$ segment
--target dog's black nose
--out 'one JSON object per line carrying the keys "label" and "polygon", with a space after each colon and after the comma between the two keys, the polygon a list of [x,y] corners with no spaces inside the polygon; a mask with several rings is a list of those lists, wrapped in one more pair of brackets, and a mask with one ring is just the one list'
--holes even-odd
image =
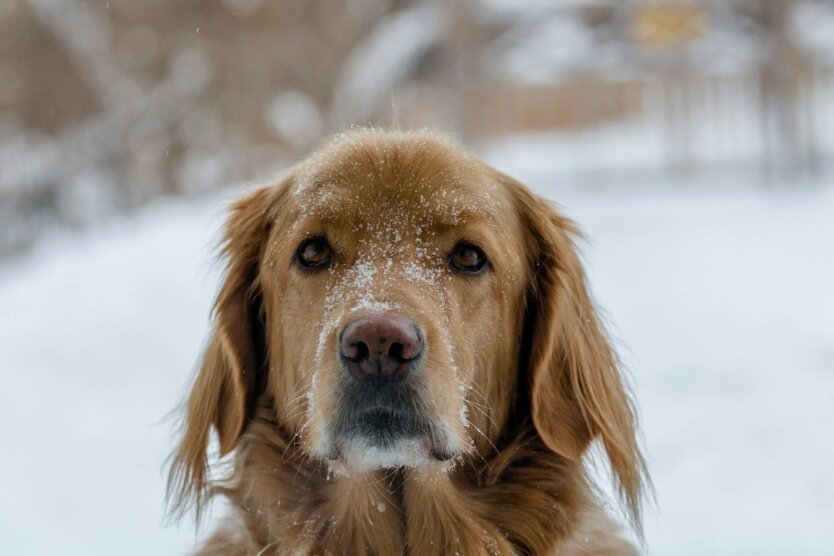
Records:
{"label": "dog's black nose", "polygon": [[340,333],[340,351],[345,368],[356,378],[362,380],[391,381],[404,379],[410,370],[414,361],[420,357],[423,343],[419,332],[414,322],[407,318],[393,313],[377,313],[362,316],[351,322]]}

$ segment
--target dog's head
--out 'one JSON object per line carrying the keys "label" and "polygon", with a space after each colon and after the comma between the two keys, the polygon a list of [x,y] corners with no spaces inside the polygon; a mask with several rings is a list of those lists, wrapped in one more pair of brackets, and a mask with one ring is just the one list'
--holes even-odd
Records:
{"label": "dog's head", "polygon": [[226,280],[216,302],[216,325],[188,403],[185,436],[174,459],[174,482],[185,495],[205,487],[205,457],[211,427],[216,428],[222,455],[233,450],[246,429],[259,399],[271,399],[279,424],[307,455],[348,472],[399,466],[442,466],[466,453],[488,456],[507,429],[529,422],[549,448],[567,459],[578,460],[594,437],[601,438],[628,505],[637,508],[643,463],[635,442],[634,415],[612,353],[591,302],[572,241],[573,225],[517,182],[485,165],[447,140],[433,135],[358,131],[338,137],[286,175],[280,183],[257,190],[234,204],[225,237]]}

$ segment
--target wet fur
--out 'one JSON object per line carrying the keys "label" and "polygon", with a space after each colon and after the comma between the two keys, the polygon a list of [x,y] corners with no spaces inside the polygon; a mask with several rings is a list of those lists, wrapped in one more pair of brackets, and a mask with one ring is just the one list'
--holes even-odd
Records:
{"label": "wet fur", "polygon": [[[234,204],[223,245],[228,264],[226,279],[215,305],[216,325],[187,404],[182,441],[173,456],[168,490],[174,512],[180,515],[194,504],[199,512],[213,495],[225,495],[234,511],[200,549],[200,554],[590,554],[636,554],[634,547],[619,538],[619,527],[601,511],[580,459],[593,439],[601,440],[627,512],[639,533],[641,497],[646,479],[645,466],[636,442],[634,411],[616,361],[592,303],[573,243],[574,225],[516,181],[472,158],[449,141],[430,134],[407,134],[362,130],[340,137],[290,173],[280,184],[260,189]],[[286,392],[288,378],[270,364],[286,346],[272,344],[262,282],[268,239],[276,227],[289,226],[290,188],[306,168],[341,156],[360,166],[387,155],[396,175],[424,175],[437,180],[446,165],[457,164],[475,180],[489,180],[509,202],[498,205],[518,245],[522,246],[523,286],[509,303],[508,343],[480,347],[487,367],[510,379],[474,384],[491,410],[491,416],[473,414],[473,449],[459,457],[451,471],[437,467],[403,468],[334,475],[325,461],[310,457],[309,448],[299,436],[300,417],[275,400]],[[212,429],[217,433],[220,454],[231,458],[231,473],[215,482],[208,479],[208,451]]]}

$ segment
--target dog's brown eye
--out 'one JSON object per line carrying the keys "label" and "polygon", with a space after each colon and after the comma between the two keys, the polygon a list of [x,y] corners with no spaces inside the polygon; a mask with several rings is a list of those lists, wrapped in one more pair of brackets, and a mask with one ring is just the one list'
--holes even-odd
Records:
{"label": "dog's brown eye", "polygon": [[486,268],[487,260],[483,251],[474,245],[462,243],[457,245],[452,253],[450,260],[450,265],[453,270],[463,273],[470,274],[477,274],[481,272]]}
{"label": "dog's brown eye", "polygon": [[332,258],[332,254],[330,246],[324,239],[318,238],[313,238],[305,241],[299,246],[296,256],[297,262],[303,267],[314,269],[323,268],[330,265]]}

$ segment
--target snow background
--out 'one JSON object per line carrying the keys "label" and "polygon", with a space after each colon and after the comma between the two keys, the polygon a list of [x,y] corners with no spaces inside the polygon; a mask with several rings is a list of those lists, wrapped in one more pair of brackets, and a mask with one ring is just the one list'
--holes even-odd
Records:
{"label": "snow background", "polygon": [[[592,286],[630,372],[641,410],[642,431],[659,504],[645,516],[649,554],[824,555],[834,547],[834,294],[834,190],[826,178],[810,183],[787,182],[763,187],[754,177],[720,176],[626,187],[577,188],[548,178],[538,166],[493,148],[485,153],[489,161],[529,182],[539,193],[560,202],[590,237],[583,250]],[[196,539],[193,524],[166,526],[163,519],[164,461],[173,444],[173,424],[164,417],[182,398],[209,327],[208,314],[221,273],[212,253],[227,201],[240,193],[237,189],[198,199],[160,200],[142,211],[81,232],[55,233],[23,257],[0,263],[0,413],[4,454],[0,461],[0,554],[173,554],[186,552]]]}
{"label": "snow background", "polygon": [[[460,64],[473,59],[480,90],[496,80],[524,86],[555,86],[596,75],[604,80],[641,80],[640,103],[621,118],[526,138],[464,130],[488,160],[564,206],[590,238],[582,247],[593,289],[634,384],[658,504],[645,515],[648,553],[659,555],[818,555],[834,553],[834,87],[834,4],[829,0],[795,2],[778,37],[719,2],[710,2],[713,31],[680,58],[658,59],[628,42],[623,24],[591,25],[582,9],[617,4],[622,24],[633,6],[608,0],[481,0],[469,16],[454,3],[369,1],[345,3],[350,18],[333,7],[273,17],[287,6],[256,0],[224,0],[220,3],[108,2],[0,0],[0,109],[0,257],[0,327],[0,555],[186,554],[200,536],[192,523],[164,524],[164,461],[174,444],[173,421],[166,418],[185,394],[209,327],[209,311],[222,274],[213,253],[227,202],[244,189],[215,189],[281,168],[327,131],[358,121],[461,128],[460,112],[474,98],[458,87]],[[759,90],[763,67],[780,37],[813,54],[809,76],[797,71],[794,95],[764,102]],[[65,67],[46,56],[59,51],[100,106],[101,113],[68,112],[61,129],[45,132],[21,114],[45,115],[74,95],[69,81],[56,88],[48,78]],[[662,60],[703,86],[681,89],[696,100],[684,110]],[[467,53],[482,24],[502,30]],[[510,115],[529,98],[521,94],[496,107]],[[803,65],[790,58],[771,64],[780,74]],[[287,48],[262,48],[278,37]],[[22,39],[48,35],[38,46]]]}

